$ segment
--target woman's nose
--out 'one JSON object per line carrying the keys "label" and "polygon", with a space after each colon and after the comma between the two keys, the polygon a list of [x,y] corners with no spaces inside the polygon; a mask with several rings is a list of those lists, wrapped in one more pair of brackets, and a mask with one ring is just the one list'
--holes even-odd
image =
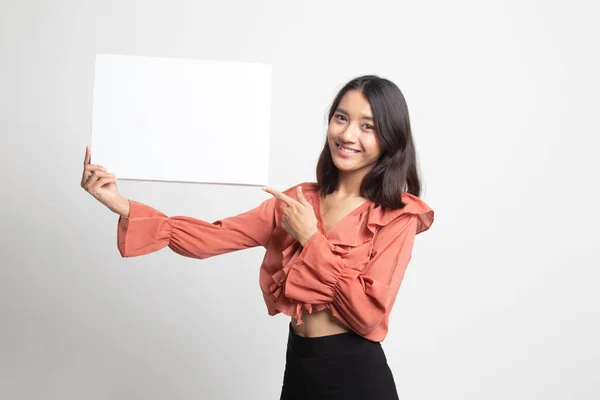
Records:
{"label": "woman's nose", "polygon": [[350,142],[356,141],[358,133],[357,134],[358,130],[353,124],[349,124],[348,126],[341,135],[343,140]]}

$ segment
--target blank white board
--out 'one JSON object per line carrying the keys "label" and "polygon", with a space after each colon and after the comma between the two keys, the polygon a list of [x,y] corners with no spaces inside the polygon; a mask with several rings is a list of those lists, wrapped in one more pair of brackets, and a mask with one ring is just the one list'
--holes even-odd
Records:
{"label": "blank white board", "polygon": [[271,66],[267,64],[123,55],[97,54],[95,62],[91,145],[92,163],[102,165],[122,179],[253,185],[268,185],[268,171],[271,106]]}

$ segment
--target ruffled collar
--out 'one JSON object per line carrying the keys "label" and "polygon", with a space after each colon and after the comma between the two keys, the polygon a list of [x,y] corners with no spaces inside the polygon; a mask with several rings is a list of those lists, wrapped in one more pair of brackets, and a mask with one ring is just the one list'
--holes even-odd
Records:
{"label": "ruffled collar", "polygon": [[[419,220],[419,225],[417,229],[417,234],[427,230],[433,222],[434,216],[433,210],[420,198],[409,193],[402,193],[402,200],[406,207],[399,209],[393,209],[385,208],[377,204],[370,200],[367,200],[343,218],[325,234],[327,238],[332,244],[348,246],[357,246],[371,239],[377,230],[404,214],[412,214],[418,216]],[[320,206],[321,202],[319,189],[317,183],[309,182],[301,183],[306,200],[313,206],[319,220],[320,220]],[[364,218],[367,222],[363,231],[357,232],[356,228]]]}
{"label": "ruffled collar", "polygon": [[419,219],[419,225],[417,228],[417,234],[427,230],[432,225],[434,217],[434,212],[425,202],[416,196],[406,192],[402,194],[402,201],[405,205],[405,207],[398,209],[389,209],[374,205],[370,208],[367,221],[367,225],[372,232],[378,227],[384,226],[404,214],[411,214],[417,216]]}

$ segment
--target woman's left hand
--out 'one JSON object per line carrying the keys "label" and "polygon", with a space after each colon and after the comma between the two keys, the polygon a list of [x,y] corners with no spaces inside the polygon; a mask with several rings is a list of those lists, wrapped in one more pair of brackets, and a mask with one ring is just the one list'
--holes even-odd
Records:
{"label": "woman's left hand", "polygon": [[277,199],[285,203],[286,205],[281,223],[282,228],[304,246],[310,237],[318,231],[318,222],[313,208],[303,195],[301,186],[297,187],[297,196],[298,200],[291,198],[283,193],[269,187],[260,188],[268,193],[272,194]]}

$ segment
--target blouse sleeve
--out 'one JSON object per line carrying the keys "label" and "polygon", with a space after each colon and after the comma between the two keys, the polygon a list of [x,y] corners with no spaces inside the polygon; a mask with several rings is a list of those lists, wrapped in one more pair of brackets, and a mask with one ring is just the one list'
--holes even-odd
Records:
{"label": "blouse sleeve", "polygon": [[159,250],[167,246],[180,255],[193,258],[203,259],[225,253],[258,246],[266,247],[273,231],[275,222],[274,213],[275,198],[271,198],[262,202],[258,207],[238,215],[218,220],[212,223],[186,216],[177,216],[169,217],[154,208],[130,199],[130,213],[128,217],[120,217],[118,221],[117,243],[119,251],[122,257],[131,257],[143,255]]}
{"label": "blouse sleeve", "polygon": [[419,222],[418,216],[407,214],[398,218],[381,228],[373,240],[373,255],[366,265],[348,265],[342,256],[320,231],[315,233],[307,242],[298,257],[290,268],[285,285],[285,296],[305,304],[331,303],[351,328],[361,335],[366,335],[377,327],[386,314],[390,313],[410,258]]}

